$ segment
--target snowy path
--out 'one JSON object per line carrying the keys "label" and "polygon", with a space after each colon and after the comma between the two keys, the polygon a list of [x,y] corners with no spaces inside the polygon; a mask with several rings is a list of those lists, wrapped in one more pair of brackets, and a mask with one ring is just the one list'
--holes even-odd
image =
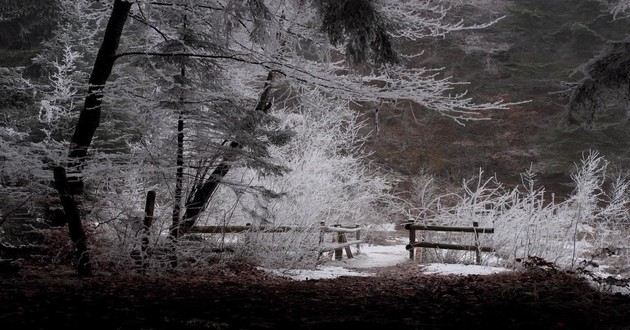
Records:
{"label": "snowy path", "polygon": [[354,258],[350,259],[346,259],[344,253],[344,259],[340,260],[332,260],[320,265],[315,269],[264,269],[267,271],[279,276],[290,278],[296,280],[301,280],[330,279],[345,276],[357,276],[362,277],[371,276],[375,276],[377,271],[384,268],[407,264],[411,267],[417,267],[418,272],[423,272],[427,274],[444,275],[488,275],[510,270],[498,267],[472,265],[435,263],[425,264],[411,263],[408,258],[408,252],[403,244],[398,243],[393,245],[362,245],[360,253],[356,254],[356,248],[353,248]]}

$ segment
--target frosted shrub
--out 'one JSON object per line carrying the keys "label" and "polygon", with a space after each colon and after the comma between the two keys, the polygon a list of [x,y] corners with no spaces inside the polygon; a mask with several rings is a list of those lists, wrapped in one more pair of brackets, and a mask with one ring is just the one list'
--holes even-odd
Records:
{"label": "frosted shrub", "polygon": [[630,10],[630,1],[628,0],[618,0],[616,1],[612,1],[612,3],[610,6],[610,11],[616,19],[618,15],[620,15],[625,13],[629,8]]}
{"label": "frosted shrub", "polygon": [[[623,175],[609,180],[606,174],[608,163],[596,151],[585,154],[571,176],[576,189],[564,200],[558,201],[554,194],[547,193],[543,187],[537,187],[534,172],[529,170],[522,174],[522,184],[508,190],[493,177],[484,179],[482,170],[475,179],[465,180],[459,193],[440,196],[432,201],[429,212],[421,221],[442,225],[469,226],[475,221],[482,227],[495,227],[495,234],[480,235],[481,245],[495,247],[497,256],[503,263],[512,264],[529,256],[540,257],[566,267],[575,267],[580,259],[601,257],[600,251],[625,251],[628,247],[627,239],[629,218],[627,207],[629,182]],[[472,235],[433,233],[426,240],[457,241],[466,245],[472,243]],[[452,260],[461,261],[471,261],[474,254],[449,253]],[[443,253],[441,257],[450,256]]]}
{"label": "frosted shrub", "polygon": [[[390,186],[387,178],[374,172],[360,150],[365,138],[358,134],[362,126],[356,113],[351,111],[345,103],[327,97],[317,91],[310,91],[299,96],[299,105],[279,110],[275,113],[282,125],[292,130],[294,135],[288,144],[271,148],[271,155],[287,168],[288,172],[281,176],[262,176],[252,170],[244,169],[233,172],[229,179],[233,182],[242,182],[241,186],[260,187],[273,191],[273,195],[257,192],[253,189],[238,189],[226,186],[216,193],[222,199],[220,203],[213,202],[211,207],[218,207],[218,214],[225,214],[237,204],[237,209],[231,211],[231,223],[251,223],[255,226],[273,227],[278,226],[293,226],[312,229],[302,232],[294,232],[283,234],[257,234],[248,238],[253,258],[263,263],[278,264],[299,262],[312,264],[316,261],[319,239],[319,226],[322,221],[329,225],[338,224],[377,223],[386,220],[385,205],[391,203],[392,198],[388,193]],[[224,217],[210,217],[209,222],[224,223]]]}
{"label": "frosted shrub", "polygon": [[[317,91],[307,91],[291,100],[291,108],[280,108],[273,113],[283,127],[294,132],[287,144],[270,147],[270,159],[288,170],[283,175],[262,175],[253,168],[233,168],[215,193],[206,210],[198,220],[198,225],[229,226],[251,224],[252,232],[231,234],[185,235],[174,244],[167,236],[172,212],[168,187],[161,184],[163,172],[156,170],[154,174],[150,163],[116,165],[119,173],[106,176],[95,173],[91,177],[105,179],[88,182],[100,198],[92,204],[93,213],[89,216],[96,224],[94,229],[96,262],[113,267],[128,268],[138,267],[145,191],[158,190],[155,218],[150,237],[150,247],[159,253],[147,260],[149,271],[170,267],[167,258],[174,258],[180,270],[201,270],[217,262],[234,259],[247,260],[266,266],[287,268],[314,266],[318,260],[320,245],[320,223],[333,224],[379,223],[388,220],[388,207],[394,200],[389,193],[390,185],[386,176],[380,175],[372,168],[361,150],[365,138],[358,133],[364,124],[358,120],[358,114],[350,110],[347,103],[326,96]],[[284,232],[272,232],[278,226],[292,226],[299,229]],[[100,171],[108,168],[104,159],[99,166]]]}

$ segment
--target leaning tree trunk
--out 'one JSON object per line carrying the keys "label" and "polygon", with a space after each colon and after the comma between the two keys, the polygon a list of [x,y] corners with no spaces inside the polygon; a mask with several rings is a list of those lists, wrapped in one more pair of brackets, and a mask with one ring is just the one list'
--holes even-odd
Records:
{"label": "leaning tree trunk", "polygon": [[82,224],[78,204],[73,197],[67,190],[68,183],[65,170],[63,167],[54,167],[54,181],[55,187],[59,193],[60,200],[63,207],[68,225],[69,234],[75,246],[75,251],[77,258],[77,270],[79,276],[91,276],[91,268],[90,259],[87,246],[87,239]]}
{"label": "leaning tree trunk", "polygon": [[[223,157],[222,161],[215,168],[206,181],[197,187],[190,201],[186,205],[186,209],[179,228],[180,232],[184,233],[190,230],[194,225],[200,213],[203,211],[222,180],[228,173],[231,168],[231,164],[235,159],[236,153],[231,153]],[[255,109],[257,111],[268,112],[271,106],[271,101],[270,97],[271,91],[271,85],[274,75],[274,71],[270,71],[267,77],[263,91]],[[241,149],[242,145],[233,141],[228,145],[232,149]]]}
{"label": "leaning tree trunk", "polygon": [[105,31],[104,37],[97,55],[89,81],[88,95],[85,100],[84,106],[80,113],[70,145],[69,156],[70,160],[68,165],[71,172],[68,182],[68,192],[72,194],[79,194],[83,192],[83,181],[81,177],[81,170],[86,158],[88,149],[92,142],[96,130],[100,122],[101,109],[104,86],[108,79],[112,71],[116,58],[116,52],[118,48],[122,32],[131,8],[132,3],[121,0],[115,0],[112,12]]}
{"label": "leaning tree trunk", "polygon": [[131,7],[131,2],[119,0],[115,0],[112,12],[105,31],[104,38],[97,55],[89,81],[88,94],[85,100],[84,106],[80,113],[70,145],[68,166],[74,174],[70,179],[66,175],[66,169],[62,167],[56,167],[54,171],[55,187],[58,192],[68,225],[70,236],[74,244],[78,259],[78,274],[83,277],[91,274],[90,259],[85,232],[82,225],[79,204],[72,195],[81,194],[83,190],[83,183],[80,172],[85,160],[86,155],[96,130],[99,125],[102,100],[102,90],[111,73],[116,57],[116,52],[119,45],[121,35]]}

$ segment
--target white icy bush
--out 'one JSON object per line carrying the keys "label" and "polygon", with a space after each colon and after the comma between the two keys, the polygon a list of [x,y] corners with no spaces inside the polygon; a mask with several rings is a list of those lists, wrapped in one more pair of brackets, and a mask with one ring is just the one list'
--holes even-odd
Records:
{"label": "white icy bush", "polygon": [[[533,256],[540,257],[564,267],[575,267],[579,261],[602,257],[602,251],[624,251],[628,249],[627,241],[629,218],[627,207],[630,200],[628,194],[630,181],[621,175],[610,180],[607,175],[608,162],[596,152],[589,152],[584,155],[571,177],[575,186],[573,192],[563,200],[535,184],[535,173],[531,169],[522,174],[522,184],[508,190],[494,177],[484,178],[482,170],[474,179],[464,181],[461,192],[441,196],[433,200],[418,221],[445,225],[470,227],[473,222],[478,222],[480,227],[495,227],[495,234],[480,234],[481,245],[495,248],[497,258],[489,260],[510,264]],[[454,233],[450,234],[429,234],[426,240],[449,240],[464,244],[473,244],[473,236],[469,234]],[[456,253],[457,261],[472,262],[474,254]]]}
{"label": "white icy bush", "polygon": [[[312,229],[305,231],[297,231],[284,234],[266,233],[256,234],[249,238],[251,256],[263,264],[270,264],[313,263],[317,260],[320,222],[324,222],[328,225],[340,224],[347,225],[386,222],[386,205],[391,203],[390,184],[385,175],[380,175],[370,165],[362,147],[365,137],[359,133],[363,125],[356,112],[350,110],[347,102],[329,98],[316,90],[299,95],[298,104],[290,108],[283,108],[274,113],[284,126],[292,130],[295,134],[286,145],[271,147],[270,155],[289,170],[283,176],[261,176],[253,170],[245,169],[234,171],[228,179],[250,187],[263,187],[271,191],[274,195],[244,192],[236,186],[225,186],[217,192],[220,200],[215,200],[209,208],[218,207],[217,213],[210,217],[210,221],[225,223],[225,215],[229,213],[232,223],[242,224],[247,223],[268,228],[279,226],[293,226]],[[325,241],[331,239],[328,233]],[[231,209],[238,204],[236,211]]]}

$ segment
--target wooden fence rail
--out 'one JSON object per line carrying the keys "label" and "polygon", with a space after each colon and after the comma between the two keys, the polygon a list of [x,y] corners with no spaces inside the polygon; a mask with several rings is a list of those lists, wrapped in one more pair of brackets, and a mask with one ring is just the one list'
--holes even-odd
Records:
{"label": "wooden fence rail", "polygon": [[[193,226],[186,232],[193,234],[211,234],[244,233],[251,232],[268,233],[305,232],[311,230],[319,230],[320,234],[319,239],[319,254],[320,258],[325,252],[334,252],[335,259],[341,260],[344,249],[348,258],[354,258],[350,246],[357,244],[357,252],[360,252],[360,244],[364,242],[361,238],[361,228],[358,224],[354,225],[346,225],[336,224],[332,226],[326,226],[325,222],[321,222],[319,226],[252,226],[251,224],[241,225],[219,226],[215,225],[201,226]],[[138,259],[141,261],[143,268],[147,267],[146,259],[149,252],[149,240],[150,230],[153,223],[156,195],[155,191],[148,191],[145,206],[145,216],[141,223],[142,226],[140,243],[141,247],[137,254]],[[333,233],[332,244],[324,244],[326,233]],[[355,233],[355,240],[347,241],[346,234]],[[0,254],[4,253],[4,246],[0,243]]]}
{"label": "wooden fence rail", "polygon": [[439,226],[432,225],[414,224],[406,224],[404,229],[411,230],[431,231],[448,232],[453,232],[476,233],[494,233],[494,228],[472,227],[461,227]]}
{"label": "wooden fence rail", "polygon": [[[335,259],[340,260],[343,254],[344,249],[348,258],[353,258],[353,254],[351,250],[350,246],[357,245],[357,251],[360,251],[360,244],[364,242],[361,238],[361,227],[358,225],[340,225],[326,226],[325,222],[321,222],[318,227],[282,226],[253,226],[250,224],[243,225],[221,226],[214,225],[204,226],[194,226],[187,233],[206,234],[241,233],[250,232],[273,233],[282,233],[294,231],[299,232],[305,232],[311,230],[320,230],[320,236],[319,242],[320,246],[319,251],[320,257],[326,252],[330,252],[334,251]],[[325,244],[324,240],[325,233],[333,233],[332,244]],[[355,240],[348,241],[345,234],[355,233]]]}
{"label": "wooden fence rail", "polygon": [[303,227],[282,226],[274,227],[264,227],[266,226],[255,227],[248,224],[246,225],[242,225],[220,226],[216,225],[206,226],[193,226],[187,233],[208,234],[235,233],[240,233],[252,231],[260,232],[277,233],[288,232],[293,231],[297,231],[301,232],[306,231],[313,228]]}
{"label": "wooden fence rail", "polygon": [[[495,252],[494,248],[490,247],[480,246],[479,234],[490,234],[494,233],[494,228],[487,228],[479,227],[477,222],[473,222],[473,227],[463,227],[441,226],[429,225],[410,223],[405,225],[405,229],[409,231],[409,244],[405,247],[409,252],[409,257],[413,260],[415,256],[415,248],[431,248],[470,251],[475,251],[477,264],[481,264],[481,252]],[[472,233],[474,234],[474,245],[465,245],[445,243],[423,242],[416,242],[416,231],[428,231],[449,232]]]}

